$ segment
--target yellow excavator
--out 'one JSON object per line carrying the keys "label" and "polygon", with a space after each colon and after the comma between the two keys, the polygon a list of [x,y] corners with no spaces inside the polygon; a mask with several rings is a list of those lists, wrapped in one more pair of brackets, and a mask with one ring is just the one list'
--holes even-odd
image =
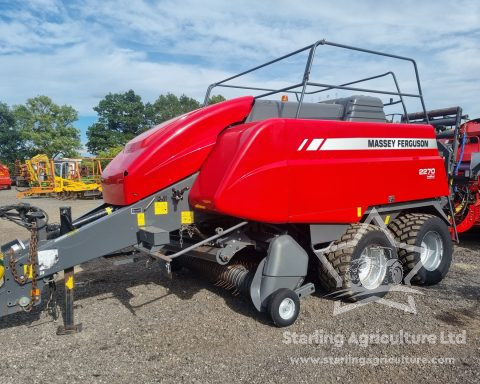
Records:
{"label": "yellow excavator", "polygon": [[62,199],[91,198],[101,197],[102,193],[101,181],[102,163],[110,159],[92,158],[73,158],[49,159],[47,155],[43,154],[39,154],[22,163],[18,160],[15,165],[15,175],[18,193],[17,197],[20,198],[28,196],[50,196]]}

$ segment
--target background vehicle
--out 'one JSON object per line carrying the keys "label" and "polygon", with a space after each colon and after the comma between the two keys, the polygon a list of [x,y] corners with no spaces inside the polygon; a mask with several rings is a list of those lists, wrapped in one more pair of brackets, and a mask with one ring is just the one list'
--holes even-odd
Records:
{"label": "background vehicle", "polygon": [[11,189],[11,186],[12,182],[10,178],[10,175],[8,167],[4,165],[0,164],[0,189]]}
{"label": "background vehicle", "polygon": [[19,191],[18,197],[31,196],[53,196],[59,198],[77,198],[100,197],[102,189],[101,184],[101,171],[102,173],[101,159],[93,158],[84,158],[72,159],[66,158],[51,160],[45,154],[40,154],[27,161],[23,164],[17,160],[15,171],[17,187],[25,187],[27,188]]}
{"label": "background vehicle", "polygon": [[458,129],[457,140],[453,130],[442,132],[442,137],[446,137],[445,144],[451,146],[458,140],[458,150],[452,183],[452,187],[454,195],[455,211],[455,221],[458,233],[464,232],[472,228],[472,227],[480,227],[480,125],[480,120],[466,120]]}

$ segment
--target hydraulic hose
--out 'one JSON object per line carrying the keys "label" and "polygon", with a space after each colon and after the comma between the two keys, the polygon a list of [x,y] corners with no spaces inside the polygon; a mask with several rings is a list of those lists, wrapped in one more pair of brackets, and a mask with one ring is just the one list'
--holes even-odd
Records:
{"label": "hydraulic hose", "polygon": [[465,132],[462,138],[462,141],[460,151],[459,159],[456,166],[454,174],[457,175],[462,161],[463,160],[464,150],[466,142],[467,137],[466,132]]}

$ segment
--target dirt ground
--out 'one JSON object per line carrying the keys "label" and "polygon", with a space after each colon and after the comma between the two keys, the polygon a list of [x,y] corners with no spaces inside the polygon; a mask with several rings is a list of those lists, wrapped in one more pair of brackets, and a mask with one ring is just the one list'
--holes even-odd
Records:
{"label": "dirt ground", "polygon": [[[480,383],[480,232],[473,232],[461,238],[461,244],[455,248],[454,261],[446,279],[440,285],[417,289],[418,293],[390,292],[385,299],[396,303],[397,308],[374,302],[334,316],[334,305],[347,305],[327,299],[321,291],[303,301],[300,316],[292,327],[281,329],[273,327],[265,314],[257,313],[248,301],[212,285],[187,270],[176,272],[171,280],[161,275],[157,266],[147,267],[141,263],[115,266],[108,260],[98,260],[82,265],[76,279],[76,319],[84,325],[81,333],[68,336],[55,336],[56,329],[62,320],[55,322],[49,312],[36,310],[29,314],[17,314],[0,320],[0,383],[144,383],[177,382],[220,383],[239,382],[262,383],[318,383],[322,382],[385,383],[444,383],[451,382]],[[61,201],[53,199],[28,199],[24,201],[45,209],[50,216],[50,222],[58,222],[58,207],[71,204],[74,218],[98,205],[101,201]],[[398,335],[402,332],[417,335],[429,335],[435,342],[393,344],[378,341],[367,345],[360,340],[369,335]],[[0,219],[0,244],[17,237],[27,238],[26,230]],[[14,191],[0,191],[0,205],[16,202]],[[416,313],[405,312],[400,307],[413,305]],[[454,359],[453,364],[444,359]],[[295,339],[298,343],[286,343]]]}

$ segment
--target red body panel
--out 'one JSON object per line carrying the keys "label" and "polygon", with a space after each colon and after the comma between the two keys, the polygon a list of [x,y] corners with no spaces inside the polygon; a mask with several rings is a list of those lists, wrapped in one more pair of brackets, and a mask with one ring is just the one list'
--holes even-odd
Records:
{"label": "red body panel", "polygon": [[[480,121],[477,119],[463,124],[461,128],[467,135],[467,141],[464,149],[460,169],[460,175],[465,170],[470,168],[470,161],[471,163],[473,153],[480,153]],[[472,193],[475,197],[475,201],[469,205],[467,214],[464,216],[462,221],[458,223],[456,227],[459,234],[460,233],[465,232],[469,230],[473,227],[480,227],[480,180],[478,178],[470,181],[469,188]],[[457,153],[457,161],[460,161],[460,149]]]}
{"label": "red body panel", "polygon": [[[466,132],[468,140],[465,146],[464,151],[462,158],[462,162],[470,162],[471,160],[472,153],[476,152],[480,152],[480,122],[476,121],[471,121],[464,124],[463,128]],[[460,151],[458,151],[457,156],[458,161],[460,156]]]}
{"label": "red body panel", "polygon": [[8,167],[5,166],[0,164],[0,189],[6,189],[10,188],[11,184],[10,174],[9,173]]}
{"label": "red body panel", "polygon": [[[197,208],[256,221],[284,223],[314,223],[357,222],[369,206],[388,204],[392,199],[396,202],[404,202],[448,195],[448,185],[443,161],[436,147],[434,127],[427,125],[416,125],[285,119],[272,119],[255,123],[245,124],[230,128],[221,134],[214,149],[206,161],[190,193],[190,203]],[[367,138],[385,138],[419,139],[429,143],[430,148],[390,149],[364,148]]]}
{"label": "red body panel", "polygon": [[157,126],[149,130],[130,141],[121,153],[111,161],[102,174],[103,197],[105,202],[114,205],[129,205],[186,177],[198,171],[214,145],[219,133],[229,125],[243,121],[250,112],[253,102],[253,97],[242,97],[197,110],[173,119]]}

